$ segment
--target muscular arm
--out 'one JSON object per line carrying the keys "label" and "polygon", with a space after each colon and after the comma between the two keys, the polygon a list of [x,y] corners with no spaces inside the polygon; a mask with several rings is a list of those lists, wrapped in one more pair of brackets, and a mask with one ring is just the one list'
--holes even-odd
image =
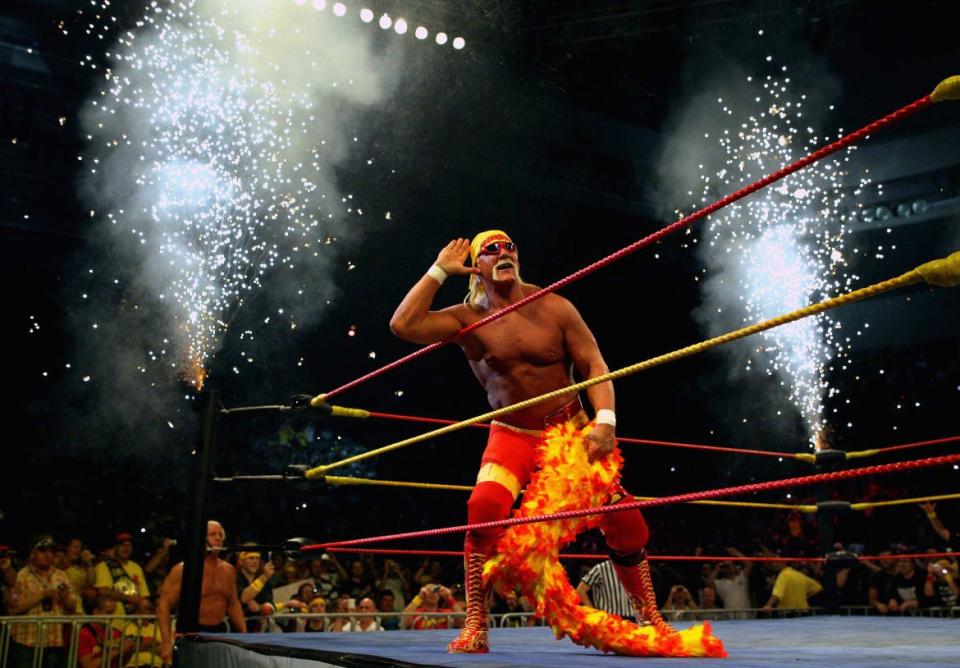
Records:
{"label": "muscular arm", "polygon": [[[413,286],[397,308],[390,321],[390,329],[397,336],[405,340],[422,344],[429,344],[445,340],[457,333],[463,325],[456,314],[467,307],[458,305],[438,311],[431,311],[430,307],[440,286],[440,282],[425,273]],[[477,273],[475,269],[463,265],[469,254],[469,242],[465,239],[455,239],[442,249],[435,264],[443,269],[448,275]]]}
{"label": "muscular arm", "polygon": [[[609,369],[602,356],[595,338],[575,307],[567,300],[557,297],[556,307],[559,311],[567,350],[576,369],[583,379],[590,379],[607,373]],[[602,409],[616,410],[613,384],[609,381],[592,386],[586,390],[590,403],[595,411]]]}
{"label": "muscular arm", "polygon": [[[575,307],[569,301],[553,295],[554,308],[558,310],[567,351],[578,373],[586,380],[605,374],[609,371],[593,335]],[[592,461],[611,452],[615,446],[615,427],[607,424],[598,424],[586,438],[590,441],[588,458]],[[589,400],[595,412],[602,409],[615,410],[615,396],[612,382],[608,381],[589,387],[586,391]]]}
{"label": "muscular arm", "polygon": [[157,623],[160,633],[161,644],[159,652],[161,658],[167,663],[172,662],[172,649],[173,645],[171,621],[171,611],[178,603],[180,598],[183,566],[182,561],[173,567],[161,586],[158,601],[156,614],[157,618]]}
{"label": "muscular arm", "polygon": [[237,632],[246,633],[247,629],[242,606],[234,583],[236,582],[236,572],[234,568],[228,564],[224,564],[224,570],[225,574],[224,579],[228,593],[227,612],[233,630]]}

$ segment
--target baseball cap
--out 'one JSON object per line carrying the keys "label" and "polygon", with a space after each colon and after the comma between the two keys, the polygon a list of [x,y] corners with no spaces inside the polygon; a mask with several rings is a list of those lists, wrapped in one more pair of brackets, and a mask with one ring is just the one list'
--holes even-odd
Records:
{"label": "baseball cap", "polygon": [[31,542],[31,549],[53,548],[56,546],[56,542],[50,534],[42,534],[35,537]]}

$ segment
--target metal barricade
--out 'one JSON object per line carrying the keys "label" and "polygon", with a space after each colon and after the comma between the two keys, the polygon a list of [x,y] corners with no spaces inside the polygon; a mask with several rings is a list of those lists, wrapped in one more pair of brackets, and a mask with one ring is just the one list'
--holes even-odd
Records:
{"label": "metal barricade", "polygon": [[[119,657],[121,666],[163,666],[156,652],[160,641],[154,615],[106,616],[70,615],[58,616],[41,615],[37,616],[12,616],[0,617],[0,666],[8,666],[12,656],[22,657],[28,653],[32,654],[31,666],[38,668],[44,664],[44,656],[52,652],[65,655],[66,665],[72,668],[78,665],[78,650],[81,631],[88,625],[96,625],[103,630],[100,657],[100,667],[107,668]],[[53,627],[59,627],[60,644],[53,645],[48,644],[47,632]],[[26,627],[34,627],[34,633],[24,633]]]}

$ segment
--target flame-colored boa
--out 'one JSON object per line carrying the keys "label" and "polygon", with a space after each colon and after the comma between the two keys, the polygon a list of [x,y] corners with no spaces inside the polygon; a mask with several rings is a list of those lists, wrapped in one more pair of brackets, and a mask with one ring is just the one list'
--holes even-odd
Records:
{"label": "flame-colored boa", "polygon": [[[546,619],[558,639],[567,634],[576,644],[594,647],[602,651],[631,656],[695,656],[726,657],[721,640],[711,636],[709,622],[672,634],[659,633],[651,626],[640,627],[613,614],[580,605],[579,596],[570,584],[558,558],[559,550],[572,541],[579,532],[598,526],[600,515],[572,519],[517,525],[509,528],[498,543],[498,554],[485,564],[485,575],[498,592],[518,585],[531,602],[536,602],[536,615]],[[603,505],[609,498],[610,491],[619,480],[619,472],[623,461],[619,449],[592,464],[588,462],[584,438],[591,429],[589,425],[581,430],[569,423],[550,429],[537,453],[538,467],[524,493],[523,504],[513,515],[523,517]]]}

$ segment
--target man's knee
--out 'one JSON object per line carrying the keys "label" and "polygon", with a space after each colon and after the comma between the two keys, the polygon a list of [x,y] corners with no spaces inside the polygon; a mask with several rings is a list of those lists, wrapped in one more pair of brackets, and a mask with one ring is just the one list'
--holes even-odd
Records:
{"label": "man's knee", "polygon": [[468,522],[472,524],[493,521],[508,517],[514,500],[511,491],[497,482],[485,481],[476,485],[467,504],[468,512]]}
{"label": "man's knee", "polygon": [[[514,498],[511,492],[501,484],[489,481],[477,483],[468,502],[468,523],[474,524],[499,520],[508,517],[512,506]],[[478,550],[487,554],[492,552],[503,531],[502,527],[469,531],[466,538],[466,550]]]}
{"label": "man's knee", "polygon": [[[618,555],[625,556],[637,555],[643,551],[649,540],[649,529],[641,512],[635,509],[609,513],[604,515],[601,525],[609,549]],[[632,496],[627,495],[621,499],[619,503],[626,503],[634,500]]]}

